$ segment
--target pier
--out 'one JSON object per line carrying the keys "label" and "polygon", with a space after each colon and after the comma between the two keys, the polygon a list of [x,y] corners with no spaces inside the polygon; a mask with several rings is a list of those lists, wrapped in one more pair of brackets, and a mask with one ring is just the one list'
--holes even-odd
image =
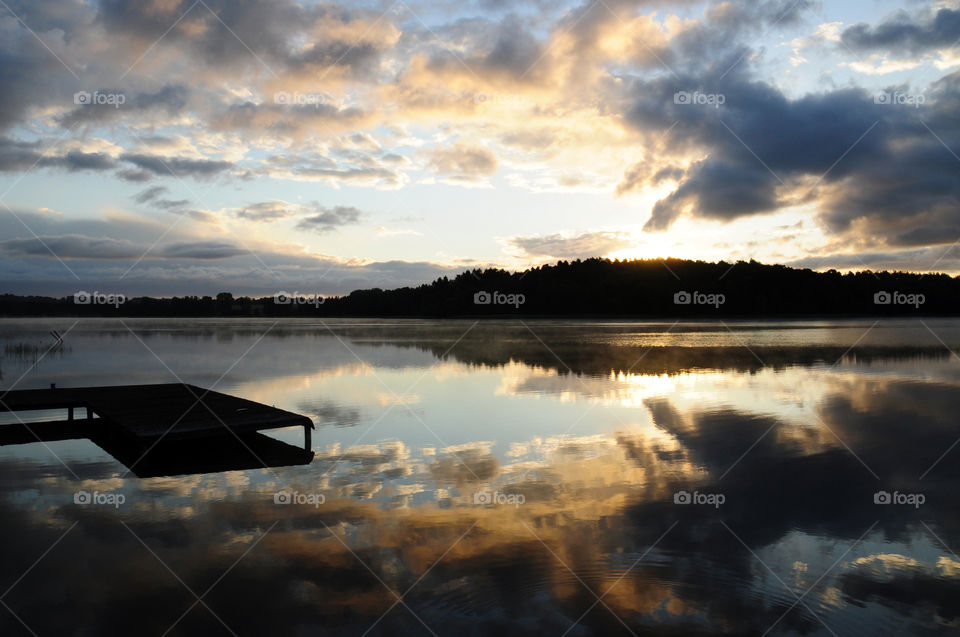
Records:
{"label": "pier", "polygon": [[[66,410],[66,418],[36,422],[18,422],[0,425],[0,445],[76,439],[90,439],[142,477],[301,464],[312,461],[311,434],[315,424],[308,417],[252,401],[183,383],[97,387],[32,389],[0,392],[0,412],[14,412]],[[294,427],[304,427],[304,450],[257,433],[263,430]]]}

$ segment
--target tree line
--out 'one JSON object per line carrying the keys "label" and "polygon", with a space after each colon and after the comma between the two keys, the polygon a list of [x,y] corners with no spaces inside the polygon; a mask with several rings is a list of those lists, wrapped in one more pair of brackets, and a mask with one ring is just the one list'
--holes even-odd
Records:
{"label": "tree line", "polygon": [[467,270],[451,278],[444,276],[424,285],[386,290],[378,288],[357,290],[342,296],[305,296],[281,290],[267,297],[234,296],[229,291],[212,296],[189,296],[166,298],[105,296],[90,298],[0,295],[0,316],[101,316],[200,317],[254,316],[275,317],[521,317],[525,316],[677,318],[860,316],[960,315],[960,277],[902,272],[824,272],[743,261],[732,263],[671,259],[615,260],[593,258],[550,264],[515,272],[495,268]]}

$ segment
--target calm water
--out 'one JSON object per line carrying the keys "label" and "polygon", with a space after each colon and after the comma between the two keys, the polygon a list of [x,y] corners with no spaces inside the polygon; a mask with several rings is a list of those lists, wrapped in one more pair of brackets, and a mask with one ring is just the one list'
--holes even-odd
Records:
{"label": "calm water", "polygon": [[[88,439],[0,446],[0,602],[0,635],[283,635],[684,634],[918,635],[951,633],[960,628],[960,505],[960,358],[960,322],[940,320],[765,323],[694,323],[386,321],[62,320],[0,321],[0,387],[18,389],[185,381],[308,415],[315,421],[312,463],[301,465],[140,479]],[[280,441],[302,446],[300,429],[270,432]],[[63,346],[48,353],[51,328],[67,333]],[[101,496],[98,503],[74,502],[80,491]],[[876,503],[881,490],[900,502]]]}

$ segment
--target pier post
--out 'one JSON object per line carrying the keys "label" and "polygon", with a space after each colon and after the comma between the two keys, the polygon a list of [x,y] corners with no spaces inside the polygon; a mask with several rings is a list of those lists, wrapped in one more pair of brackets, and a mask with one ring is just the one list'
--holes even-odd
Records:
{"label": "pier post", "polygon": [[304,448],[306,451],[310,451],[312,447],[312,430],[313,426],[311,422],[310,424],[304,426]]}

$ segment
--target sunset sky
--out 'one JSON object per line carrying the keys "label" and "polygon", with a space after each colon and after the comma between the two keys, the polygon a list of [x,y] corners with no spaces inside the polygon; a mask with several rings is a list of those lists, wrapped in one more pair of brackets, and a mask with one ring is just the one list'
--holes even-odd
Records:
{"label": "sunset sky", "polygon": [[818,268],[960,271],[960,2],[774,0],[755,2],[506,1],[440,2],[425,0],[349,3],[211,0],[2,0],[0,18],[0,292],[66,295],[80,289],[142,294],[271,294],[277,290],[327,294],[419,283],[474,267],[522,268],[545,262],[594,256],[755,260]]}

